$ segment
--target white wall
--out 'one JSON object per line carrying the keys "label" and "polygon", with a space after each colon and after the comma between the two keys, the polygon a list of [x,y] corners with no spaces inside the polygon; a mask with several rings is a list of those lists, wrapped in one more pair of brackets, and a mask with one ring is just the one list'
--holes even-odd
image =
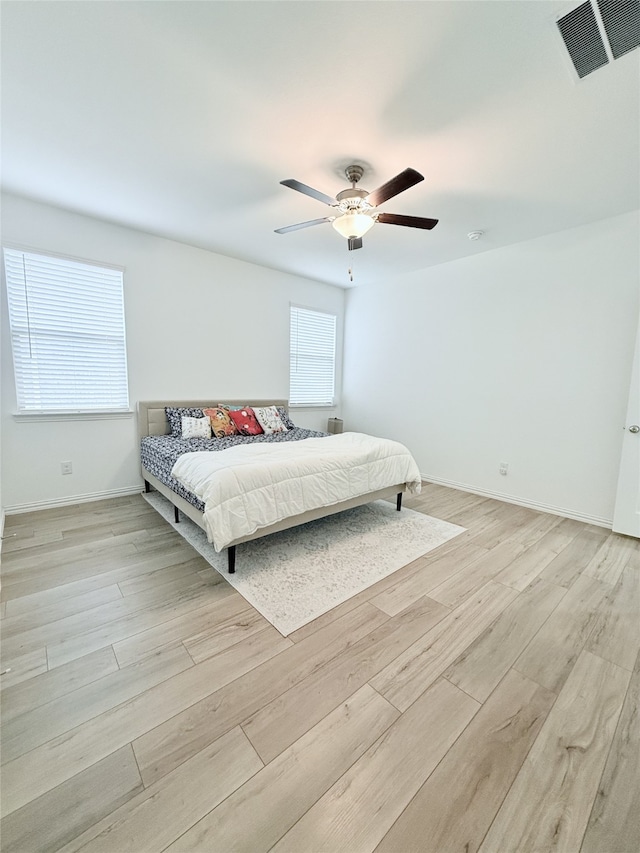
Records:
{"label": "white wall", "polygon": [[[6,194],[2,208],[2,241],[7,243],[125,266],[125,308],[131,408],[140,400],[184,399],[210,397],[214,402],[228,398],[288,398],[289,365],[289,302],[337,313],[341,342],[344,290],[313,282]],[[135,417],[129,419],[23,423],[15,420],[16,403],[6,306],[6,292],[2,287],[2,501],[8,511],[130,490],[141,485]],[[302,426],[325,429],[327,417],[336,410],[293,410],[294,421]],[[62,476],[59,469],[61,460],[72,460],[74,474]]]}
{"label": "white wall", "polygon": [[[346,428],[394,437],[410,446],[425,477],[607,524],[612,518],[639,305],[639,220],[636,212],[396,278],[377,286],[359,287],[348,292],[345,328],[343,416]],[[506,478],[497,472],[502,460],[510,465]]]}
{"label": "white wall", "polygon": [[[411,448],[425,477],[606,523],[611,520],[638,311],[638,214],[629,214],[347,292],[343,411],[295,411],[297,423],[323,429],[329,414],[343,415],[346,428],[398,438]],[[11,196],[3,196],[3,241],[124,266],[131,408],[141,399],[224,397],[288,397],[288,304],[292,301],[343,315],[344,291]],[[16,406],[4,291],[2,287],[1,373],[2,503],[10,510],[132,490],[140,486],[135,419],[22,423],[13,418]],[[58,464],[69,458],[75,473],[63,477]],[[510,464],[508,477],[497,474],[500,460]]]}

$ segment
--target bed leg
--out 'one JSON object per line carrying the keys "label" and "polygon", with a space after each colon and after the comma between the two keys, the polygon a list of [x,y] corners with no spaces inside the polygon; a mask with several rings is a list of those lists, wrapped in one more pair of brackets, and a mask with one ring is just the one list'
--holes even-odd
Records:
{"label": "bed leg", "polygon": [[180,522],[179,511],[177,506],[174,506],[174,519],[175,523],[179,523]]}
{"label": "bed leg", "polygon": [[402,492],[401,492],[397,494],[396,508],[398,512],[401,511],[402,505]]}
{"label": "bed leg", "polygon": [[228,573],[235,573],[235,566],[236,546],[228,546]]}
{"label": "bed leg", "polygon": [[144,489],[145,493],[150,493],[151,489],[150,485],[148,481],[144,480],[144,484],[145,488]]}

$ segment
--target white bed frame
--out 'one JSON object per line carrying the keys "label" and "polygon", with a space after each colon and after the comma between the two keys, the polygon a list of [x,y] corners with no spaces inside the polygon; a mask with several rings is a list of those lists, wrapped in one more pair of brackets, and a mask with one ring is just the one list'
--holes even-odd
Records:
{"label": "white bed frame", "polygon": [[[231,542],[228,547],[228,573],[235,573],[236,545],[296,526],[380,499],[396,497],[396,508],[400,512],[402,503],[402,495],[406,490],[406,484],[402,483],[369,493],[341,502],[289,517]],[[165,411],[165,406],[176,407],[209,407],[214,396],[202,401],[143,401],[138,403],[138,425],[140,437],[170,434],[170,428]],[[147,492],[153,487],[173,504],[175,522],[180,522],[180,511],[206,531],[203,513],[159,480],[142,466],[142,474]],[[283,400],[251,400],[251,406],[282,406],[288,410],[288,402]],[[230,400],[224,397],[225,403],[234,406],[247,405],[246,400]]]}

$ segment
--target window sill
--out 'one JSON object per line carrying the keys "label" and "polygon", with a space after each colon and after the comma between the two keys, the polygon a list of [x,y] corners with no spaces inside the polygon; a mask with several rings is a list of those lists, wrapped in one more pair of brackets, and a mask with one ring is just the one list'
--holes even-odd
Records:
{"label": "window sill", "polygon": [[96,411],[74,412],[20,412],[12,414],[15,421],[26,423],[34,423],[64,421],[85,421],[119,419],[127,419],[132,418],[135,414],[133,410],[125,410],[123,411]]}
{"label": "window sill", "polygon": [[320,403],[314,404],[310,403],[304,404],[293,404],[289,403],[289,409],[333,409],[337,408],[337,403],[330,404],[326,403]]}

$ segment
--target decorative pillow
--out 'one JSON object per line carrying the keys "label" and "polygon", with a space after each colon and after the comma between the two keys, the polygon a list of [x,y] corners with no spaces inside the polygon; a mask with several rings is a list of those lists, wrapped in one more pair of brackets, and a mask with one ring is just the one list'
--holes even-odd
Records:
{"label": "decorative pillow", "polygon": [[210,419],[211,429],[215,438],[222,438],[233,435],[237,435],[238,431],[234,423],[229,416],[229,410],[219,406],[220,407],[208,408],[203,409],[203,414]]}
{"label": "decorative pillow", "polygon": [[246,407],[238,411],[229,410],[229,415],[241,435],[253,435],[262,434],[263,430],[256,418],[252,407]]}
{"label": "decorative pillow", "polygon": [[203,410],[200,408],[178,407],[165,407],[165,412],[171,428],[171,435],[178,438],[182,438],[182,417],[188,417],[203,418]]}
{"label": "decorative pillow", "polygon": [[284,406],[277,406],[276,408],[283,424],[287,430],[296,429],[295,425],[290,418],[288,413]]}
{"label": "decorative pillow", "polygon": [[278,411],[275,406],[270,406],[266,407],[255,407],[253,410],[256,417],[265,434],[282,433],[288,431],[281,419]]}
{"label": "decorative pillow", "polygon": [[222,403],[218,403],[218,407],[224,409],[228,411],[239,411],[246,407],[243,406],[230,406],[226,404]]}
{"label": "decorative pillow", "polygon": [[196,417],[182,417],[181,422],[182,431],[180,436],[184,439],[193,438],[211,438],[211,423],[209,417],[204,416],[200,418]]}

